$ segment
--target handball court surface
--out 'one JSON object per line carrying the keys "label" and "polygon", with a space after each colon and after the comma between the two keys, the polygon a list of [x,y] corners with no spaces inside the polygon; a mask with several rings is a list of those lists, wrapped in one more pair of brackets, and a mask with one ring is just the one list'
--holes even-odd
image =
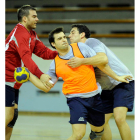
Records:
{"label": "handball court surface", "polygon": [[[20,112],[19,115],[17,122],[13,130],[13,133],[11,137],[11,140],[67,140],[68,137],[71,136],[72,132],[72,129],[70,124],[69,123],[69,114],[63,114],[47,113],[49,114],[41,113],[26,113]],[[121,138],[113,117],[112,117],[109,122],[111,128],[112,134],[112,140],[121,140]],[[134,116],[127,116],[127,121],[132,133],[132,140],[134,140]],[[91,130],[89,124],[87,124],[86,131],[86,133],[83,139],[81,140],[88,140],[88,137]]]}

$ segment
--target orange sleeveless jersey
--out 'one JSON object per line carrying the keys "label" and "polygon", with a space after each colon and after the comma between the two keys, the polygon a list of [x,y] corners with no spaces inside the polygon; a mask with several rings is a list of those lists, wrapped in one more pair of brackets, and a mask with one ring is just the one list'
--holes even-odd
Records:
{"label": "orange sleeveless jersey", "polygon": [[[96,83],[95,74],[93,67],[94,66],[88,65],[83,65],[79,67],[75,68],[73,68],[69,67],[66,63],[70,60],[61,59],[58,55],[55,58],[55,65],[56,73],[57,77],[61,77],[63,80],[64,81],[62,91],[64,95],[69,94],[73,94],[84,93],[91,92],[98,89],[98,87]],[[84,58],[80,51],[77,43],[72,43],[74,44],[71,44],[73,51],[74,56],[81,58]]]}

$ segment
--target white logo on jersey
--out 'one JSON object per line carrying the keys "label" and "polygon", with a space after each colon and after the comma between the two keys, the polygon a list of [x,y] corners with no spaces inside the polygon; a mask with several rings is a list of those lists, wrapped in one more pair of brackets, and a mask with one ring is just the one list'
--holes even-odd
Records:
{"label": "white logo on jersey", "polygon": [[85,118],[81,117],[77,120],[80,121],[84,121],[84,119]]}
{"label": "white logo on jersey", "polygon": [[15,101],[13,101],[12,104],[13,106],[15,103]]}

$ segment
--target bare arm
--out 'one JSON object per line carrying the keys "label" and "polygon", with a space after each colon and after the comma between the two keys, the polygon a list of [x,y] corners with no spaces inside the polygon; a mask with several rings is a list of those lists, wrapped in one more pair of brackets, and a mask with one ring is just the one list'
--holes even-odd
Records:
{"label": "bare arm", "polygon": [[50,76],[46,74],[42,74],[40,77],[41,82],[43,83],[46,88],[52,88],[54,86],[48,81],[52,78]]}
{"label": "bare arm", "polygon": [[30,82],[32,82],[36,87],[45,92],[51,91],[50,90],[51,88],[50,87],[46,88],[42,82],[39,80],[41,79],[39,79],[34,75],[30,72],[30,79],[29,77]]}
{"label": "bare arm", "polygon": [[108,63],[108,59],[105,53],[101,52],[99,54],[98,52],[95,56],[87,58],[82,58],[74,57],[70,59],[71,60],[66,63],[71,67],[74,68],[78,67],[82,65],[93,65],[94,67],[100,65],[104,65]]}
{"label": "bare arm", "polygon": [[129,83],[129,81],[127,81],[132,79],[133,78],[129,75],[118,76],[113,70],[112,70],[108,64],[103,65],[97,66],[99,69],[109,76],[118,81],[123,82]]}
{"label": "bare arm", "polygon": [[94,66],[107,64],[108,63],[108,59],[105,53],[99,52],[101,53],[97,53],[95,56],[88,58],[84,58],[83,62],[81,63],[84,65],[93,65]]}

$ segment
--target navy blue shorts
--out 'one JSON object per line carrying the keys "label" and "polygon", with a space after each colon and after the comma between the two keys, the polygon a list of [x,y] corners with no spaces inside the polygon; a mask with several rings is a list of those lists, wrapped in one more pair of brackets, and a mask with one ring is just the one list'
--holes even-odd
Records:
{"label": "navy blue shorts", "polygon": [[18,104],[19,90],[20,89],[14,89],[13,87],[6,85],[5,86],[5,106],[7,107],[11,107],[15,105],[15,103]]}
{"label": "navy blue shorts", "polygon": [[129,82],[131,83],[121,83],[111,90],[103,90],[101,94],[101,98],[103,103],[104,111],[105,114],[109,113],[113,113],[113,109],[117,107],[126,107],[128,108],[128,112],[131,112],[133,110],[134,98],[134,81]]}
{"label": "navy blue shorts", "polygon": [[89,98],[83,98],[77,97],[71,98],[67,98],[67,103],[69,107],[70,111],[70,121],[68,121],[72,124],[86,124],[88,122],[92,125],[97,126],[98,126],[98,127],[103,125],[105,121],[105,116],[103,112],[102,99],[101,101],[100,94],[98,94],[94,96]]}

